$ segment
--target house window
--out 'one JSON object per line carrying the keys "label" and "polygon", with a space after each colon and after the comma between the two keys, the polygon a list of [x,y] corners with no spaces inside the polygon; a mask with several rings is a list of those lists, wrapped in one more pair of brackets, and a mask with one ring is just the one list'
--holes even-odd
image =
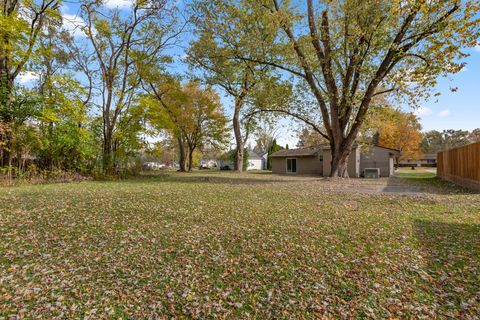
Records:
{"label": "house window", "polygon": [[297,172],[296,167],[296,159],[287,159],[287,173],[295,173]]}
{"label": "house window", "polygon": [[323,162],[323,154],[319,155],[319,161],[322,162]]}

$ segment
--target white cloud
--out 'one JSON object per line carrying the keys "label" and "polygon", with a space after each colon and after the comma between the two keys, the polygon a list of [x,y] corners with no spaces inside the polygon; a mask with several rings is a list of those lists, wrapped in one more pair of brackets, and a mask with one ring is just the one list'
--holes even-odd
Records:
{"label": "white cloud", "polygon": [[37,73],[30,71],[25,71],[27,72],[22,72],[18,75],[17,80],[20,84],[24,85],[32,81],[38,80],[39,76]]}
{"label": "white cloud", "polygon": [[132,7],[133,3],[133,0],[105,0],[104,4],[107,8],[114,9],[116,8],[123,9]]}
{"label": "white cloud", "polygon": [[445,110],[440,111],[438,115],[440,117],[445,118],[443,117],[448,117],[451,113],[449,109],[445,109]]}
{"label": "white cloud", "polygon": [[475,51],[480,52],[480,43],[478,43],[474,48]]}
{"label": "white cloud", "polygon": [[431,109],[426,107],[420,107],[414,111],[414,114],[420,117],[432,115],[433,113]]}
{"label": "white cloud", "polygon": [[62,24],[63,28],[75,37],[85,37],[86,35],[82,30],[82,28],[86,26],[86,24],[84,20],[80,17],[79,16],[65,13],[63,13],[62,16]]}

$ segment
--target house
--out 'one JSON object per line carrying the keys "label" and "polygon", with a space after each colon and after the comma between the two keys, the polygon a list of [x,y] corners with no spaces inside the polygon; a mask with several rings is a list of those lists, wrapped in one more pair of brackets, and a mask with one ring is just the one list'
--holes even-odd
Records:
{"label": "house", "polygon": [[268,152],[264,151],[265,152],[257,153],[262,157],[263,161],[263,166],[262,168],[263,170],[267,170],[268,162],[267,164],[268,160]]}
{"label": "house", "polygon": [[248,150],[248,161],[247,170],[265,170],[267,165],[267,161],[268,153],[264,152],[258,153],[252,150]]}
{"label": "house", "polygon": [[[247,159],[248,159],[247,166],[247,170],[266,170],[267,165],[268,153],[266,152],[256,152],[252,150],[247,150],[248,154]],[[220,158],[216,160],[217,168],[224,170],[234,170],[234,162],[227,153]]]}
{"label": "house", "polygon": [[[286,150],[282,150],[272,154],[272,172],[280,174],[302,174],[328,176],[331,170],[331,153],[329,145],[321,145],[323,146]],[[379,168],[381,177],[390,177],[394,172],[394,157],[399,155],[399,151],[378,146],[373,146],[361,148],[355,145],[349,157],[347,169],[350,177],[361,177],[365,168]]]}
{"label": "house", "polygon": [[399,161],[399,166],[404,167],[409,167],[413,166],[420,167],[437,167],[437,154],[435,153],[431,153],[427,154],[423,154],[418,160],[410,159],[404,159]]}

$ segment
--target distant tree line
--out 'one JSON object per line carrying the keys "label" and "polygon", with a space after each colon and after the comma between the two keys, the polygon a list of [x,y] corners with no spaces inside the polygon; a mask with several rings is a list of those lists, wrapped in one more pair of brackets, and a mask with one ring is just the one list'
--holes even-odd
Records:
{"label": "distant tree line", "polygon": [[454,130],[452,129],[440,131],[434,130],[423,133],[423,137],[421,143],[421,148],[424,153],[437,153],[437,152],[463,146],[471,143],[480,142],[480,127],[471,131],[463,130]]}

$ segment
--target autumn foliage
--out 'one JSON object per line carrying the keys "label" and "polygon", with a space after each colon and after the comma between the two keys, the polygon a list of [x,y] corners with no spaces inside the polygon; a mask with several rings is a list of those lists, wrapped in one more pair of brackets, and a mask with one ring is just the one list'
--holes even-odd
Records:
{"label": "autumn foliage", "polygon": [[421,155],[421,145],[422,135],[420,131],[421,127],[419,120],[413,112],[406,112],[388,105],[381,108],[377,108],[373,109],[367,120],[365,127],[365,133],[371,140],[375,144],[380,146],[399,150],[401,155],[399,159],[418,159]]}

